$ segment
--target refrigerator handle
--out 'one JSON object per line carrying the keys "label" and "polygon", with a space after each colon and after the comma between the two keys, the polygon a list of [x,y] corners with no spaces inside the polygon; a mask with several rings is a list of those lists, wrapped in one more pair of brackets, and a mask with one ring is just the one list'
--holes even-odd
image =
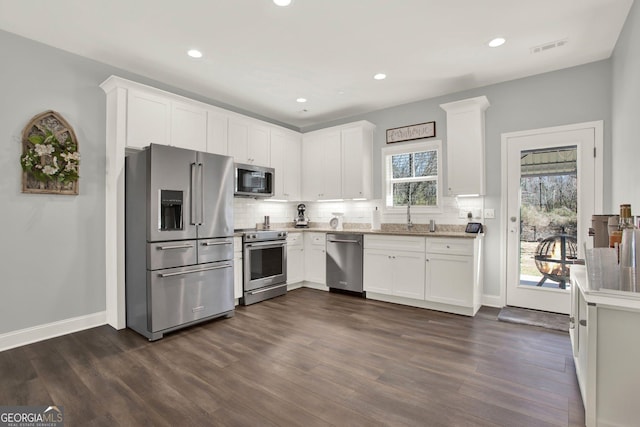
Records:
{"label": "refrigerator handle", "polygon": [[204,217],[204,176],[203,165],[204,164],[200,163],[198,165],[200,173],[200,214],[199,225],[203,225]]}
{"label": "refrigerator handle", "polygon": [[190,223],[193,225],[197,225],[197,220],[195,217],[197,208],[196,207],[196,191],[197,193],[196,186],[196,163],[191,163],[191,190],[190,199],[191,197],[190,204]]}

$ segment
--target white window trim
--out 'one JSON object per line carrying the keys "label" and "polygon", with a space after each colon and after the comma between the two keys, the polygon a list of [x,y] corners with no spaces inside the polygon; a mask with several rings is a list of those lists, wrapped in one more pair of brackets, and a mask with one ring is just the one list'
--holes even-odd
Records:
{"label": "white window trim", "polygon": [[438,174],[437,187],[438,201],[436,206],[411,206],[411,213],[443,213],[443,197],[442,182],[443,178],[442,163],[442,140],[429,140],[409,143],[396,143],[392,145],[382,147],[381,151],[382,187],[382,209],[383,213],[402,213],[406,212],[406,207],[388,207],[386,201],[389,188],[389,182],[387,179],[387,156],[406,153],[434,150],[438,150],[438,161],[437,159]]}

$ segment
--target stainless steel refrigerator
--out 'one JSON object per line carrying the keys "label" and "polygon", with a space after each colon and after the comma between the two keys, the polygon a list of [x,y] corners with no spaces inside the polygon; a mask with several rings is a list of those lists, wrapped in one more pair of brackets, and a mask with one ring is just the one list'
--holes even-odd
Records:
{"label": "stainless steel refrigerator", "polygon": [[196,323],[222,316],[232,316],[234,311],[233,276],[233,214],[234,166],[232,157],[152,144],[147,149],[128,155],[125,161],[125,260],[127,326],[151,340],[162,339],[163,334]]}

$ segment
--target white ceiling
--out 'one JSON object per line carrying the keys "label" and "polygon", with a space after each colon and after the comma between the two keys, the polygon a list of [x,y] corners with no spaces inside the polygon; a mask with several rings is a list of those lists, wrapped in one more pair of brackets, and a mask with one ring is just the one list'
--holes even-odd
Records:
{"label": "white ceiling", "polygon": [[[604,59],[610,56],[633,0],[294,0],[288,8],[277,7],[269,0],[0,0],[0,29],[115,66],[296,127],[302,127],[405,103]],[[529,52],[532,47],[567,38],[566,45],[535,54]],[[507,43],[499,48],[488,48],[485,43],[497,35],[507,37]],[[195,47],[205,53],[201,60],[189,58],[185,51]],[[387,80],[377,81],[372,78],[378,71],[388,74]],[[298,97],[308,98],[307,104],[296,103]]]}

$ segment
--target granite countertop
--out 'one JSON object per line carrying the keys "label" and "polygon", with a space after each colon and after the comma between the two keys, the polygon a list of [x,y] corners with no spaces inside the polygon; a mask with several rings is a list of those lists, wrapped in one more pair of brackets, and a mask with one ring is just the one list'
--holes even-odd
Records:
{"label": "granite countertop", "polygon": [[[448,224],[436,225],[436,232],[429,232],[429,224],[414,224],[411,230],[408,230],[406,224],[392,224],[386,223],[381,225],[381,230],[371,230],[370,224],[364,223],[345,223],[342,230],[337,230],[330,227],[328,223],[312,223],[308,228],[297,228],[291,223],[272,223],[270,229],[290,232],[313,232],[350,234],[348,233],[385,235],[393,235],[431,237],[475,238],[479,235],[471,233],[464,233],[465,225],[456,225]],[[236,233],[235,236],[241,236],[243,233]],[[258,224],[258,229],[260,229],[261,224]]]}

